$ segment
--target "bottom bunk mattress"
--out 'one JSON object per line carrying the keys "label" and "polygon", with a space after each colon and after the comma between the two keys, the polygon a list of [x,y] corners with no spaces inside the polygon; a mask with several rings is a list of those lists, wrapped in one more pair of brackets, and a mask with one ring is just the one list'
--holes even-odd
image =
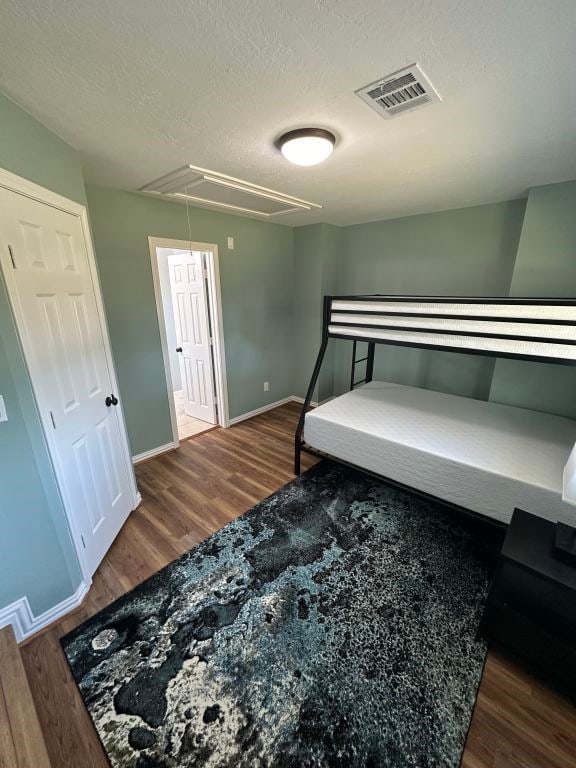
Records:
{"label": "bottom bunk mattress", "polygon": [[562,500],[563,469],[576,440],[576,421],[528,410],[389,383],[374,381],[323,404],[306,414],[303,439],[310,446],[340,459],[497,520],[508,523],[516,506],[549,519],[576,525],[576,508]]}

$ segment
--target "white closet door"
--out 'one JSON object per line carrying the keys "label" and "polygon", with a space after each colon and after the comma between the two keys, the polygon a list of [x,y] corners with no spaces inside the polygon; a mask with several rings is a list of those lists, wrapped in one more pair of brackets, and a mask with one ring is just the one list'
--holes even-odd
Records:
{"label": "white closet door", "polygon": [[185,414],[216,425],[217,421],[214,390],[212,356],[208,312],[208,303],[203,264],[203,254],[199,252],[184,252],[169,257],[171,285],[182,383],[184,392]]}
{"label": "white closet door", "polygon": [[80,217],[11,191],[0,189],[0,227],[2,245],[10,255],[3,254],[2,263],[10,273],[8,282],[26,358],[43,425],[47,432],[61,489],[85,551],[86,569],[93,574],[133,507],[132,472],[122,441],[123,424],[116,407],[118,393],[113,393],[83,230]]}

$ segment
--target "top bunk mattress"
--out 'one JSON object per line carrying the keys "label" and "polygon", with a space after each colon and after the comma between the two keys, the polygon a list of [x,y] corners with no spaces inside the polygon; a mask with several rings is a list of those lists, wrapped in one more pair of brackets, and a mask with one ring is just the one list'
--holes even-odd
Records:
{"label": "top bunk mattress", "polygon": [[304,440],[310,446],[363,468],[503,522],[509,522],[515,506],[556,521],[561,520],[572,525],[576,523],[576,508],[562,500],[563,470],[576,440],[576,422],[569,419],[513,407],[389,383],[374,381],[323,404],[305,415]]}

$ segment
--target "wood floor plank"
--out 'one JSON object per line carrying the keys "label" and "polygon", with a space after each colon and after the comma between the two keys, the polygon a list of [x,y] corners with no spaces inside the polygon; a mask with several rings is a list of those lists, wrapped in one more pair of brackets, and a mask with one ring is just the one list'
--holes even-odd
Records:
{"label": "wood floor plank", "polygon": [[23,647],[23,655],[28,679],[32,681],[32,689],[36,707],[42,726],[50,759],[56,768],[111,768],[73,678],[58,641],[58,630],[44,634]]}
{"label": "wood floor plank", "polygon": [[[20,647],[50,756],[55,767],[66,768],[110,768],[59,645],[59,638],[159,569],[292,479],[293,437],[300,406],[291,403],[225,430],[216,429],[182,443],[179,449],[137,465],[136,471],[144,502],[130,518],[95,575],[94,582],[82,607]],[[486,663],[461,766],[465,768],[576,768],[576,710],[572,703],[527,672],[520,664],[498,653],[490,652]],[[301,458],[304,470],[313,465],[317,459],[306,454]]]}
{"label": "wood floor plank", "polygon": [[50,763],[43,735],[19,649],[16,643],[12,626],[0,629],[0,750],[0,766],[7,768],[50,768]]}
{"label": "wood floor plank", "polygon": [[12,730],[10,726],[9,714],[4,692],[2,685],[0,683],[0,768],[12,768],[18,765],[18,760]]}

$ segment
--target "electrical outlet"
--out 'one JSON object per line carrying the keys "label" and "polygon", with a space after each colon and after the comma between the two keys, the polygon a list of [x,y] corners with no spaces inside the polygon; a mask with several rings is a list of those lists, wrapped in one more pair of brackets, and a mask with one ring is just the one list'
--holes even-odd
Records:
{"label": "electrical outlet", "polygon": [[6,410],[3,396],[0,395],[0,422],[4,422],[8,420],[8,418]]}
{"label": "electrical outlet", "polygon": [[232,237],[228,237],[227,239],[227,243],[228,249],[233,250],[235,246],[234,245],[234,238]]}
{"label": "electrical outlet", "polygon": [[264,382],[264,391],[267,392],[269,391],[270,387],[270,383],[268,382]]}

